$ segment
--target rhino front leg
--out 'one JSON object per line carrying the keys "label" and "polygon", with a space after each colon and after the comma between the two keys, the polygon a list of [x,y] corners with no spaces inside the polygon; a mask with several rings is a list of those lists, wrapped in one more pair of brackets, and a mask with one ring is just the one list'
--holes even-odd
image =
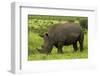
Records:
{"label": "rhino front leg", "polygon": [[63,52],[62,48],[63,48],[62,42],[61,44],[59,41],[58,46],[58,53],[62,54]]}

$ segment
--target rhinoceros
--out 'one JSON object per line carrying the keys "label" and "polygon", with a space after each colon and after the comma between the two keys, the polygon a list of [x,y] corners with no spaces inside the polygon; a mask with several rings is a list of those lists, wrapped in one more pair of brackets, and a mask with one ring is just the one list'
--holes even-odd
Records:
{"label": "rhinoceros", "polygon": [[44,43],[42,47],[42,49],[38,49],[39,52],[42,53],[50,54],[53,48],[54,45],[57,49],[58,53],[63,53],[63,49],[62,51],[63,46],[73,45],[74,51],[77,51],[78,50],[77,43],[78,41],[80,45],[80,50],[82,53],[83,49],[84,35],[83,31],[82,30],[81,26],[77,25],[79,24],[71,23],[57,23],[59,24],[54,24],[52,27],[48,28],[48,32],[46,34],[45,32],[44,39]]}

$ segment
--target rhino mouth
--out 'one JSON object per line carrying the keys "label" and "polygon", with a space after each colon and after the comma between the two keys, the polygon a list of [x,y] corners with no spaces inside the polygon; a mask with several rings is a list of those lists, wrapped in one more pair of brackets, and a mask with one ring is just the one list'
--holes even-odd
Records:
{"label": "rhino mouth", "polygon": [[43,46],[40,47],[42,48],[36,48],[39,53],[44,54],[49,54],[48,51],[45,50]]}
{"label": "rhino mouth", "polygon": [[46,52],[44,51],[43,50],[43,44],[40,48],[36,48],[38,52],[43,54],[44,53]]}
{"label": "rhino mouth", "polygon": [[38,48],[36,48],[39,53],[43,53],[42,49]]}

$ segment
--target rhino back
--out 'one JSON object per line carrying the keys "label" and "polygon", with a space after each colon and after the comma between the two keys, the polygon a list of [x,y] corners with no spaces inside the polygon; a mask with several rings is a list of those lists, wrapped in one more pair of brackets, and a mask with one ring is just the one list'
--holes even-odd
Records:
{"label": "rhino back", "polygon": [[81,27],[79,25],[71,23],[71,24],[66,23],[64,24],[57,24],[53,26],[50,28],[49,27],[48,34],[51,40],[56,41],[63,41],[68,40],[69,41],[73,41],[77,39],[81,32]]}

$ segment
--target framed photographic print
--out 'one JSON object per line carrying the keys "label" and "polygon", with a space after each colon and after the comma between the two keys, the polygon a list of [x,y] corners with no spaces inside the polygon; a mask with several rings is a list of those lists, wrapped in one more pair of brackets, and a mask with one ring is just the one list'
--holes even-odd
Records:
{"label": "framed photographic print", "polygon": [[11,35],[12,40],[11,59],[11,70],[13,73],[32,72],[40,72],[55,71],[72,69],[79,68],[84,68],[88,69],[95,66],[95,56],[95,47],[96,47],[95,43],[96,31],[96,10],[95,8],[81,7],[63,6],[65,7],[52,6],[49,4],[48,6],[43,4],[38,5],[26,3],[17,3],[15,2],[11,4],[11,25],[12,23],[11,30],[12,30]]}

